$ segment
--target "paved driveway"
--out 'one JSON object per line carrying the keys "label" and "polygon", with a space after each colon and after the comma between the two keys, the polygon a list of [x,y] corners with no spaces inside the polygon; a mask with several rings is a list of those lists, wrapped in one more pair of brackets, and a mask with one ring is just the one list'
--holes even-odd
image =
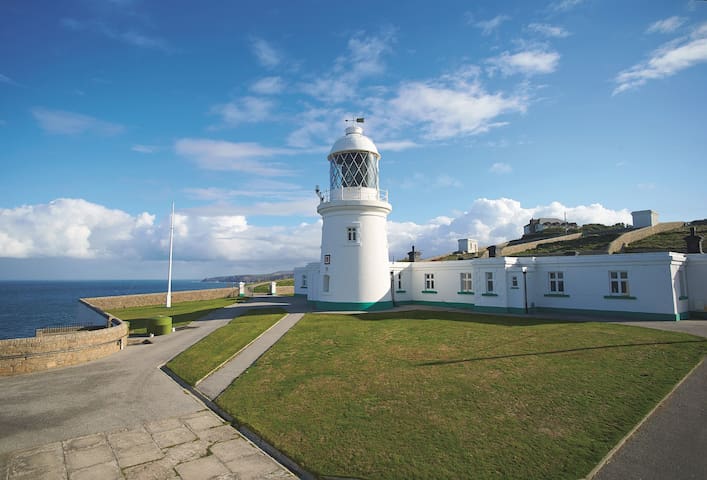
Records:
{"label": "paved driveway", "polygon": [[105,358],[81,365],[14,377],[0,377],[0,454],[15,450],[94,433],[139,425],[145,422],[184,415],[202,410],[203,405],[157,368],[199,339],[228,322],[234,316],[230,308],[217,310],[210,318],[192,324],[177,334],[155,337],[152,345],[132,345],[120,352]]}

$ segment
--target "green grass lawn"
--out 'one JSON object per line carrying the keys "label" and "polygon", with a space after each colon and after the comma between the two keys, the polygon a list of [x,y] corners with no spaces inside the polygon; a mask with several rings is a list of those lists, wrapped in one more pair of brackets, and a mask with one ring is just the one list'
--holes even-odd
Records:
{"label": "green grass lawn", "polygon": [[171,316],[173,321],[173,327],[179,327],[184,326],[195,320],[204,316],[212,311],[237,302],[238,300],[234,298],[217,299],[185,302],[174,303],[171,308],[167,308],[162,305],[143,307],[135,307],[111,310],[107,312],[117,317],[130,323],[130,334],[142,334],[146,333],[144,320],[148,318],[162,315]]}
{"label": "green grass lawn", "polygon": [[308,314],[216,400],[218,404],[311,472],[321,475],[384,479],[502,478],[507,479],[577,479],[586,475],[605,455],[707,352],[707,340],[695,336],[606,323],[568,323],[445,312],[419,311],[352,316]]}
{"label": "green grass lawn", "polygon": [[287,313],[281,309],[253,309],[233,319],[226,325],[218,329],[169,361],[167,367],[192,386],[207,374],[227,360],[279,320]]}

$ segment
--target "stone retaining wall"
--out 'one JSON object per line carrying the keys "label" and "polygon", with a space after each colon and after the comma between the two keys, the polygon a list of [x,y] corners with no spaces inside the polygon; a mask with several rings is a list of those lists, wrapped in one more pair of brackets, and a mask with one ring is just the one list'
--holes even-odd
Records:
{"label": "stone retaining wall", "polygon": [[[23,338],[0,340],[0,376],[7,376],[34,372],[83,363],[103,357],[119,351],[127,345],[128,329],[127,325],[120,320],[103,313],[110,327],[91,330]],[[82,302],[86,308],[96,308]]]}
{"label": "stone retaining wall", "polygon": [[[103,310],[110,310],[131,307],[140,307],[158,305],[166,303],[166,293],[154,293],[150,294],[143,294],[89,298],[84,299],[93,305]],[[210,289],[172,292],[172,303],[191,301],[206,300],[231,297],[238,297],[238,288],[228,288]]]}
{"label": "stone retaining wall", "polygon": [[548,238],[528,242],[512,245],[507,245],[500,249],[499,256],[511,256],[535,248],[540,245],[549,243],[553,243],[563,241],[568,241],[577,239],[581,237],[583,233],[579,232],[571,234]]}

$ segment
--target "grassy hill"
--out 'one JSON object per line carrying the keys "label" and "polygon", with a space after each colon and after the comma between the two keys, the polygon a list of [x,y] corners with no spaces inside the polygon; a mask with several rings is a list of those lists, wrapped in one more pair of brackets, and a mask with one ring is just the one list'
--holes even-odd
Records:
{"label": "grassy hill", "polygon": [[[517,253],[510,256],[554,256],[572,254],[586,255],[606,253],[610,243],[623,234],[633,229],[622,224],[608,226],[599,224],[587,224],[578,229],[582,234],[582,238],[541,244],[534,248]],[[684,226],[670,231],[658,233],[644,239],[632,243],[624,247],[621,253],[630,253],[668,251],[686,253],[686,245],[683,237],[689,235],[690,226]],[[550,229],[538,234],[526,235],[518,239],[509,241],[507,245],[521,245],[543,239],[555,237],[566,233],[564,229]],[[475,258],[476,254],[463,254],[451,253],[428,260],[440,261],[447,260],[459,260]],[[696,227],[697,234],[707,238],[707,220],[691,221],[691,225]],[[479,256],[486,250],[480,249]]]}

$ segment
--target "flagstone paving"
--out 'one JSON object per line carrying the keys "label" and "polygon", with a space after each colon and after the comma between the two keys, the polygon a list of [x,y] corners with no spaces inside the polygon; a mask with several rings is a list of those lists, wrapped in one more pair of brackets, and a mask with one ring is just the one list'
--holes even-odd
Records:
{"label": "flagstone paving", "polygon": [[54,479],[73,480],[91,479],[114,480],[172,479],[197,480],[216,478],[220,480],[277,479],[295,479],[295,476],[243,437],[232,427],[209,410],[203,410],[192,414],[147,422],[134,427],[73,438],[11,453],[4,471],[0,477],[4,480]]}

